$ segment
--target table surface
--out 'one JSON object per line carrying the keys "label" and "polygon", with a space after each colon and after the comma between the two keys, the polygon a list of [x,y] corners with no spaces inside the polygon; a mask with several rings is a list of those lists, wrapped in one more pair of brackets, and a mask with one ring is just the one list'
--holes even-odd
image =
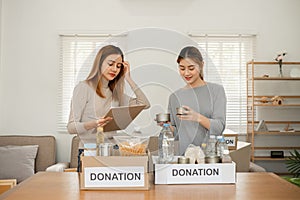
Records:
{"label": "table surface", "polygon": [[61,200],[80,200],[103,199],[120,199],[120,198],[133,200],[150,199],[190,199],[232,199],[245,200],[249,199],[253,200],[281,199],[279,200],[295,199],[300,200],[300,188],[292,184],[272,173],[237,173],[237,180],[236,184],[201,185],[153,185],[149,191],[104,191],[100,190],[94,191],[88,191],[80,190],[79,185],[79,178],[77,172],[39,172],[7,192],[1,195],[0,199],[11,200],[46,200],[50,199]]}

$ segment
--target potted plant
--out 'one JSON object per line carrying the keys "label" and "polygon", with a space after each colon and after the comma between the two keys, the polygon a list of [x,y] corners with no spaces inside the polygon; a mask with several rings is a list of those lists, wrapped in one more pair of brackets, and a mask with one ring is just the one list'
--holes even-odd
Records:
{"label": "potted plant", "polygon": [[299,186],[300,188],[300,153],[296,150],[293,151],[295,152],[290,152],[290,154],[291,156],[287,158],[286,165],[288,170],[292,175],[294,177],[284,177],[285,179],[294,184]]}

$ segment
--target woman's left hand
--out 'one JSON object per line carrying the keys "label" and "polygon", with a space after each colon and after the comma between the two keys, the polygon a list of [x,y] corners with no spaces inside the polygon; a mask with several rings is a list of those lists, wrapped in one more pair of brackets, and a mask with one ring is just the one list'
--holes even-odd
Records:
{"label": "woman's left hand", "polygon": [[185,110],[183,115],[177,115],[177,116],[180,120],[184,120],[191,121],[199,122],[200,117],[200,113],[198,113],[189,107],[187,106],[182,106]]}
{"label": "woman's left hand", "polygon": [[130,76],[130,65],[128,61],[124,61],[123,64],[124,68],[124,72],[125,76]]}

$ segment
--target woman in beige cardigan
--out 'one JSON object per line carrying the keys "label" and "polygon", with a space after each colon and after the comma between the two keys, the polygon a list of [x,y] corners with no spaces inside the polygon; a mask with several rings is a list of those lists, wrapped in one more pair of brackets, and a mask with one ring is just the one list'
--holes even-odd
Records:
{"label": "woman in beige cardigan", "polygon": [[[81,154],[84,143],[96,143],[96,138],[95,134],[98,126],[104,126],[110,122],[111,118],[103,118],[110,108],[119,106],[143,104],[148,108],[150,107],[150,103],[142,91],[131,78],[130,73],[130,67],[129,62],[124,61],[124,56],[120,48],[112,45],[107,45],[100,49],[96,55],[92,69],[86,80],[82,81],[76,86],[74,90],[71,104],[71,108],[68,125],[67,126],[69,134],[77,134],[80,138],[81,142],[79,146],[79,151]],[[124,93],[124,89],[125,79],[135,94],[136,98],[129,97]]]}

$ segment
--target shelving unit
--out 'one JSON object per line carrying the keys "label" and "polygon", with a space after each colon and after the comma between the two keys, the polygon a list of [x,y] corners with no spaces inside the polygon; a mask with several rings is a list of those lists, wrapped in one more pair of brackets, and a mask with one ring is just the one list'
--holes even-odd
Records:
{"label": "shelving unit", "polygon": [[[269,151],[273,150],[284,151],[290,151],[294,149],[300,149],[300,114],[295,117],[292,119],[287,119],[283,114],[290,112],[294,114],[298,112],[300,113],[300,77],[290,77],[290,72],[292,68],[298,68],[300,71],[300,62],[282,62],[282,68],[284,71],[283,76],[279,76],[279,64],[276,62],[256,62],[252,60],[246,64],[247,72],[247,136],[248,140],[251,144],[251,159],[253,162],[258,161],[277,161],[286,160],[286,154],[284,158],[271,158],[270,154],[268,155],[255,155],[261,151]],[[282,145],[265,143],[261,144],[257,144],[257,136],[273,137],[272,141],[279,140],[280,136],[294,136],[297,138],[298,144],[294,144],[290,145],[286,144]],[[259,131],[256,130],[260,120],[264,120],[269,130]],[[274,105],[271,99],[278,95],[283,101],[281,104]],[[272,110],[272,114],[263,116],[267,118],[260,117],[259,114]],[[275,116],[278,119],[271,119]]]}

